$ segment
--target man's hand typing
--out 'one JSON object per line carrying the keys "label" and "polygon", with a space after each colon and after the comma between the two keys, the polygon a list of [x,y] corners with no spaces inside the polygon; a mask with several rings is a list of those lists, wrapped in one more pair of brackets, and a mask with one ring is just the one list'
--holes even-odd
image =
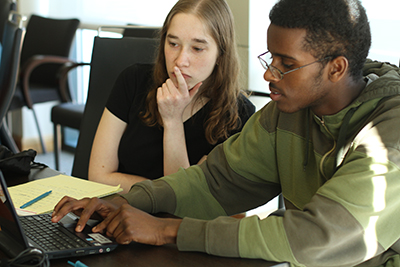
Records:
{"label": "man's hand typing", "polygon": [[182,220],[180,219],[161,218],[155,217],[147,213],[133,207],[129,205],[125,199],[121,197],[116,197],[109,201],[96,198],[84,198],[79,200],[65,196],[55,207],[52,216],[52,222],[56,223],[68,213],[73,212],[80,217],[75,230],[80,233],[89,219],[95,216],[99,216],[104,220],[93,228],[93,232],[104,232],[109,236],[114,238],[119,244],[128,244],[133,241],[135,242],[153,245],[162,245],[170,243],[176,243],[177,233]]}

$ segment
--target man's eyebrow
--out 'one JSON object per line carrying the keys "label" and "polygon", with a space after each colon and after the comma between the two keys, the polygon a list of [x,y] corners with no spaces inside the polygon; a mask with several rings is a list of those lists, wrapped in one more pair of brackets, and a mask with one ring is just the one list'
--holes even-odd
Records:
{"label": "man's eyebrow", "polygon": [[[191,40],[198,43],[207,44],[208,44],[208,41],[206,39],[194,38]],[[179,39],[178,37],[172,34],[168,34],[167,37],[168,38],[175,39]]]}
{"label": "man's eyebrow", "polygon": [[282,58],[294,60],[294,61],[298,61],[297,59],[291,56],[284,54],[279,53],[275,53],[271,52],[271,53],[273,56],[277,56]]}

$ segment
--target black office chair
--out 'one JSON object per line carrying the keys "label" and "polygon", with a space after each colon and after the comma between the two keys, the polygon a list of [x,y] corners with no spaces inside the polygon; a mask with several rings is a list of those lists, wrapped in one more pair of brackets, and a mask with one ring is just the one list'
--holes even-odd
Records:
{"label": "black office chair", "polygon": [[[17,153],[19,150],[15,143],[5,122],[5,118],[14,94],[16,86],[21,52],[21,48],[25,31],[18,25],[11,21],[7,21],[4,26],[2,40],[2,49],[0,65],[0,133],[2,144],[9,148],[12,152]],[[11,13],[10,17],[12,21],[14,16],[21,16],[18,14]]]}
{"label": "black office chair", "polygon": [[159,32],[161,29],[160,27],[146,26],[139,25],[133,24],[128,24],[125,26],[114,25],[110,25],[100,26],[98,29],[98,36],[101,37],[101,33],[103,30],[103,32],[111,29],[114,31],[122,30],[122,36],[125,37],[147,38],[159,38]]}
{"label": "black office chair", "polygon": [[[3,44],[3,34],[10,17],[10,11],[16,11],[16,5],[15,1],[11,0],[0,0],[0,41],[1,47]],[[0,128],[0,143],[3,143],[8,145],[9,149],[11,149],[14,153],[19,151],[19,150],[14,141],[12,138],[10,139],[11,134],[10,134],[7,126],[7,124],[5,128],[1,127]],[[1,58],[1,50],[0,52],[0,60]],[[11,17],[12,20],[14,18],[12,17]]]}
{"label": "black office chair", "polygon": [[5,26],[6,22],[10,19],[9,18],[10,11],[16,11],[16,3],[12,0],[0,0],[0,42],[2,42],[3,33]]}
{"label": "black office chair", "polygon": [[95,37],[91,65],[89,87],[88,95],[86,104],[80,127],[80,132],[76,149],[72,171],[71,175],[77,177],[88,179],[88,168],[92,144],[97,128],[99,122],[107,101],[110,92],[118,75],[127,67],[136,63],[154,63],[155,53],[158,43],[158,39],[139,38],[127,37],[119,39]]}
{"label": "black office chair", "polygon": [[32,110],[38,131],[43,152],[45,153],[46,151],[36,114],[33,107],[34,104],[55,101],[67,102],[71,100],[68,92],[59,92],[58,71],[63,64],[70,63],[75,63],[69,57],[70,49],[79,23],[79,19],[54,19],[41,17],[36,15],[32,15],[29,20],[26,30],[26,34],[22,49],[21,60],[20,79],[18,83],[14,98],[10,106],[10,110],[18,109],[25,106]]}
{"label": "black office chair", "polygon": [[137,26],[138,25],[127,24],[129,25],[124,28],[123,35],[125,37],[131,37],[150,38],[158,38],[159,34],[159,32],[161,28],[157,27]]}
{"label": "black office chair", "polygon": [[[63,139],[65,136],[63,133],[63,127],[68,127],[74,129],[79,130],[81,123],[85,106],[85,104],[69,103],[62,103],[53,107],[51,113],[51,120],[54,126],[54,151],[55,167],[58,171],[59,168],[60,152],[62,148]],[[100,37],[102,31],[106,29],[123,29],[123,37],[151,38],[158,38],[159,27],[153,27],[137,26],[129,25],[127,26],[103,26],[99,27],[98,32],[98,36]],[[60,88],[66,83],[62,80],[59,82],[61,83]],[[80,65],[72,65],[71,68],[73,68]],[[66,69],[65,74],[70,70]],[[62,77],[66,77],[63,74]]]}

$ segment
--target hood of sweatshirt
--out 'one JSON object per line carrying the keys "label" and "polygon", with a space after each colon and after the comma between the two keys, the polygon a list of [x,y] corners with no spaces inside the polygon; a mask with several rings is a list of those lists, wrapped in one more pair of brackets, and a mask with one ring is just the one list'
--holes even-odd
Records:
{"label": "hood of sweatshirt", "polygon": [[[358,97],[347,107],[335,114],[322,117],[322,120],[313,115],[314,119],[318,123],[322,121],[326,130],[334,139],[334,146],[330,152],[335,154],[336,160],[335,166],[337,170],[343,157],[346,152],[349,145],[347,141],[355,135],[362,124],[379,104],[382,99],[400,95],[400,69],[396,66],[386,63],[374,61],[368,59],[363,69],[363,74],[367,79],[367,85]],[[306,165],[307,161],[303,163]]]}
{"label": "hood of sweatshirt", "polygon": [[367,61],[363,69],[363,75],[369,78],[370,80],[369,84],[358,98],[356,99],[354,104],[360,103],[374,99],[384,97],[392,96],[400,94],[400,70],[397,66],[386,63],[376,61],[368,60]]}
{"label": "hood of sweatshirt", "polygon": [[343,125],[344,117],[348,114],[350,110],[353,110],[352,118],[348,118],[351,125],[353,125],[352,121],[359,121],[369,112],[375,107],[371,106],[376,106],[381,99],[398,95],[400,95],[400,69],[396,66],[385,63],[369,60],[367,60],[363,70],[363,74],[368,80],[367,85],[358,97],[347,107],[335,114],[324,116],[322,119],[326,125],[330,133],[336,138],[338,138],[339,130]]}

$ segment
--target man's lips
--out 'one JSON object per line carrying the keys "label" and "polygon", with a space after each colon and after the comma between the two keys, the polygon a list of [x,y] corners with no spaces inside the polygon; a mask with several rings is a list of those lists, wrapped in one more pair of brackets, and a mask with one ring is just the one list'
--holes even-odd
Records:
{"label": "man's lips", "polygon": [[270,96],[273,101],[275,101],[279,100],[279,97],[280,99],[282,95],[279,90],[278,90],[273,86],[270,85],[269,87],[270,89]]}

